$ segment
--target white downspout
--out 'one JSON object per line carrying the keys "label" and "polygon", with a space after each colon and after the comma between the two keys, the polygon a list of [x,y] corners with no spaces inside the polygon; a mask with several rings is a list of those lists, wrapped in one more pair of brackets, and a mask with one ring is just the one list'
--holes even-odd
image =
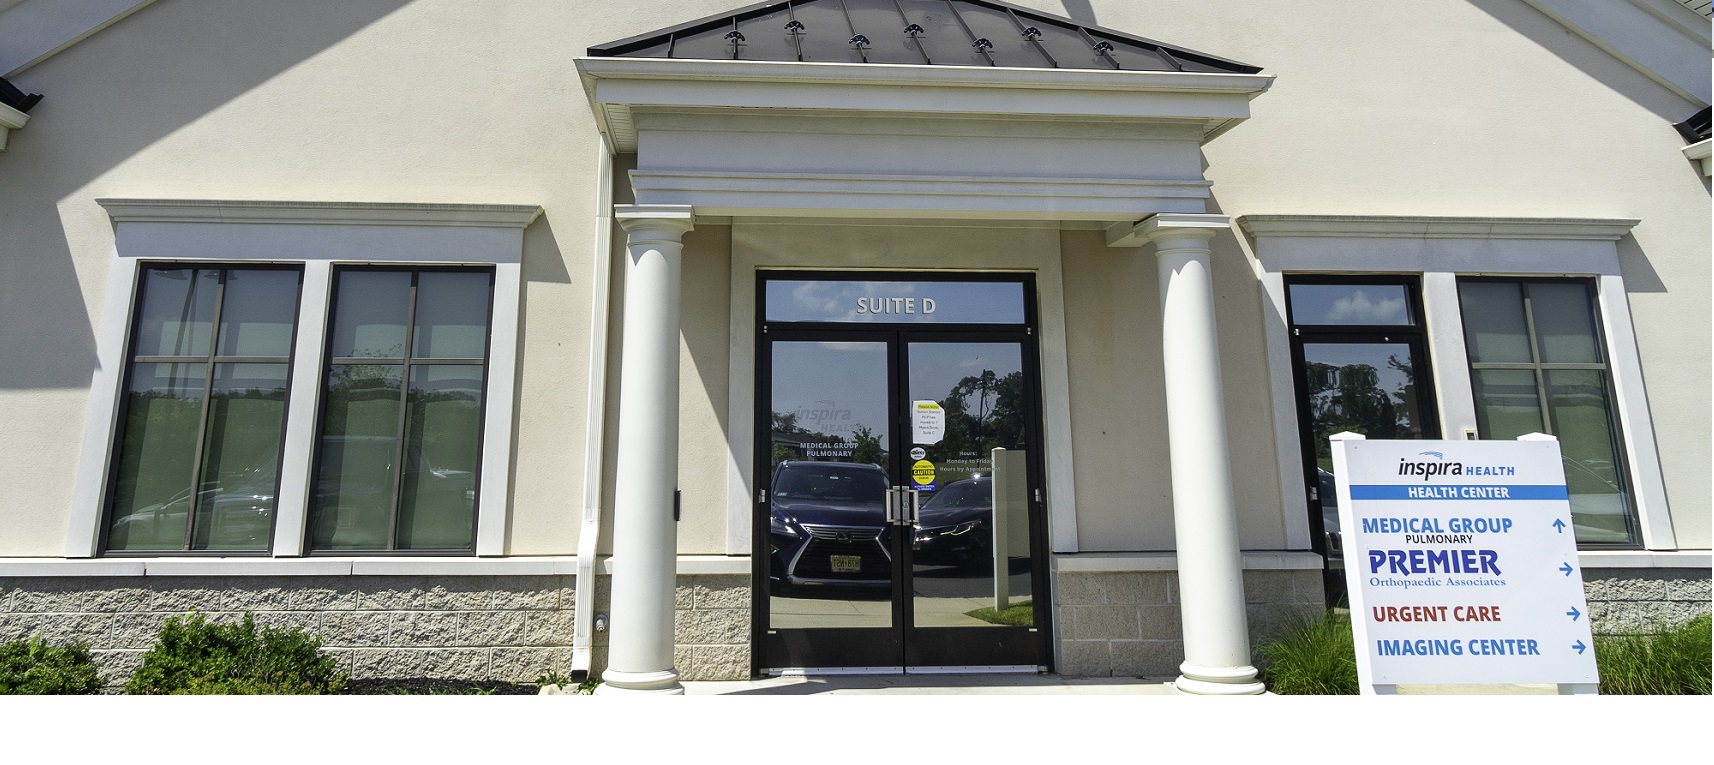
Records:
{"label": "white downspout", "polygon": [[582,683],[589,679],[592,657],[597,542],[600,534],[606,393],[609,296],[611,275],[613,206],[612,201],[613,164],[604,134],[598,149],[593,288],[592,286],[588,395],[586,405],[585,465],[582,520],[579,535],[576,569],[571,680]]}

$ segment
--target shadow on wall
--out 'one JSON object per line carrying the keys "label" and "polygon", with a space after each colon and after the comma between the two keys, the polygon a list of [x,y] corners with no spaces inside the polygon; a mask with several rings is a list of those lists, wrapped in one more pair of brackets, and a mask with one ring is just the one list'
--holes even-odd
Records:
{"label": "shadow on wall", "polygon": [[[78,273],[55,202],[91,184],[145,148],[406,5],[410,0],[351,0],[322,6],[309,24],[301,7],[290,3],[227,3],[214,0],[182,0],[152,5],[12,79],[22,88],[47,95],[31,115],[30,129],[16,132],[0,161],[0,207],[15,216],[0,231],[0,358],[30,361],[0,365],[0,389],[85,388],[90,382],[95,352],[91,310],[99,316],[100,304],[85,305],[83,283],[105,284],[105,268]],[[149,196],[149,188],[102,189],[96,184],[95,195]],[[42,82],[76,81],[76,93]],[[93,77],[92,61],[114,63]],[[60,81],[67,68],[85,73]],[[306,103],[319,96],[307,92]]]}
{"label": "shadow on wall", "polygon": [[1529,39],[1570,65],[1671,124],[1681,122],[1691,116],[1701,105],[1691,106],[1682,98],[1583,38],[1577,35],[1538,10],[1518,0],[1468,0],[1472,5]]}
{"label": "shadow on wall", "polygon": [[1089,0],[1061,0],[1065,11],[1065,15],[1076,21],[1090,25],[1098,24],[1095,13]]}

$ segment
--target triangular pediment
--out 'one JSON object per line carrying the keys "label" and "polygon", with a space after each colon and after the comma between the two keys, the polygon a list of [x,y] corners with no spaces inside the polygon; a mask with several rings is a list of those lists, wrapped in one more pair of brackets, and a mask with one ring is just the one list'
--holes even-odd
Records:
{"label": "triangular pediment", "polygon": [[1261,68],[1046,13],[990,0],[794,0],[754,5],[587,49],[590,56],[603,57],[951,66],[1222,73],[1257,73]]}

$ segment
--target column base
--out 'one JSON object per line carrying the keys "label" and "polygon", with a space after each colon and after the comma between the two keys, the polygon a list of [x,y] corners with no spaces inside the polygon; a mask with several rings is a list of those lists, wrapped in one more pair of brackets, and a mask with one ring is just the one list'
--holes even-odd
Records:
{"label": "column base", "polygon": [[1193,665],[1186,662],[1180,666],[1182,674],[1171,684],[1174,693],[1188,695],[1261,695],[1267,692],[1266,685],[1256,680],[1257,671],[1253,666],[1223,667],[1212,667]]}
{"label": "column base", "polygon": [[631,672],[608,669],[602,673],[602,684],[595,689],[596,695],[620,694],[685,695],[685,689],[679,682],[679,674],[674,670],[647,672]]}

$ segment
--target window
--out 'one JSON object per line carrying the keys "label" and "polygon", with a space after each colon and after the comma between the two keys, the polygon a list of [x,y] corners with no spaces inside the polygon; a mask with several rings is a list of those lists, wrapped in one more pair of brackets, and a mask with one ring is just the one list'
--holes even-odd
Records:
{"label": "window", "polygon": [[473,544],[493,275],[490,269],[377,269],[352,267],[335,270],[314,495],[311,499],[310,546],[313,551],[471,550]]}
{"label": "window", "polygon": [[1460,278],[1458,287],[1479,431],[1483,438],[1507,439],[1535,431],[1555,435],[1560,441],[1577,540],[1581,543],[1637,544],[1638,540],[1613,405],[1612,381],[1597,319],[1593,284],[1580,280]]}
{"label": "window", "polygon": [[301,270],[292,268],[146,265],[140,271],[134,327],[129,351],[106,528],[107,549],[114,552],[159,551],[266,551],[272,535]]}
{"label": "window", "polygon": [[116,256],[110,268],[65,549],[66,557],[255,555],[291,560],[312,553],[504,555],[509,502],[524,231],[542,212],[534,205],[142,199],[100,199],[115,224]]}

